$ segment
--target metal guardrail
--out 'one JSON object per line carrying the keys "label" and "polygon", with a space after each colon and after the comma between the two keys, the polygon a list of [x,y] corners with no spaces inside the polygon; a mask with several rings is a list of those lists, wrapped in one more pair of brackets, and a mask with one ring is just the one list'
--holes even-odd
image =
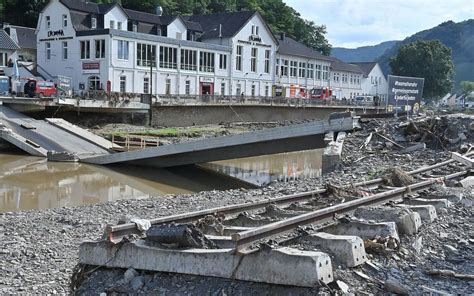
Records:
{"label": "metal guardrail", "polygon": [[333,99],[329,100],[323,99],[299,98],[282,98],[278,97],[250,96],[221,96],[201,95],[197,96],[175,95],[162,95],[152,101],[159,105],[249,105],[284,106],[335,106],[373,107],[384,108],[385,102],[379,102],[378,104],[374,104],[373,102],[359,101],[351,99],[349,100],[341,100]]}

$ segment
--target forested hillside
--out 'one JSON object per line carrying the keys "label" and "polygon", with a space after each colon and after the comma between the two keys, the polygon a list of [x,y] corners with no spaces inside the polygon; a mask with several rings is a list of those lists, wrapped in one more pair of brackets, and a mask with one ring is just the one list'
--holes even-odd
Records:
{"label": "forested hillside", "polygon": [[383,55],[386,50],[394,46],[398,41],[387,41],[376,45],[370,46],[365,46],[352,49],[348,48],[336,47],[332,49],[331,54],[332,56],[337,58],[345,62],[372,62],[378,58]]}
{"label": "forested hillside", "polygon": [[[302,42],[326,55],[330,54],[331,47],[325,36],[327,28],[323,25],[316,25],[314,22],[303,19],[299,13],[287,5],[281,0],[123,0],[119,1],[124,7],[147,12],[154,13],[156,5],[161,5],[164,10],[164,15],[174,15],[207,14],[216,12],[250,10],[259,11],[269,24],[274,33],[284,32],[287,35]],[[0,0],[0,19],[6,22],[14,24],[32,27],[36,26],[37,18],[39,13],[50,0]],[[95,2],[102,3],[116,2],[112,0],[95,0]]]}
{"label": "forested hillside", "polygon": [[394,46],[386,51],[378,60],[383,69],[386,73],[390,72],[389,62],[391,57],[396,56],[400,46],[414,42],[418,40],[438,40],[452,50],[452,56],[455,69],[455,88],[459,88],[459,81],[474,81],[474,18],[466,21],[457,23],[450,21],[443,23],[438,26],[431,29],[422,31],[413,35],[398,43]]}

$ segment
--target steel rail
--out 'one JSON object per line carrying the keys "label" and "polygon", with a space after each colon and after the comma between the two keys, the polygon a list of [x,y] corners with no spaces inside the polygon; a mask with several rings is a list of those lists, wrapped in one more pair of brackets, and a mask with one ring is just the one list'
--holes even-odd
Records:
{"label": "steel rail", "polygon": [[[310,199],[319,194],[326,193],[326,188],[313,191],[288,195],[276,198],[267,199],[250,203],[244,203],[221,207],[214,208],[198,211],[152,219],[150,222],[153,225],[175,222],[173,223],[181,223],[192,222],[210,215],[216,215],[220,214],[229,215],[242,212],[266,207],[271,204],[282,204]],[[109,238],[116,238],[127,234],[138,233],[135,223],[126,223],[128,224],[123,224],[111,226],[108,227]]]}
{"label": "steel rail", "polygon": [[[169,223],[183,223],[192,222],[210,215],[222,214],[225,215],[230,215],[241,212],[263,208],[271,204],[284,204],[288,203],[308,200],[317,195],[326,193],[328,189],[319,189],[317,190],[288,195],[276,198],[272,198],[250,203],[244,203],[221,207],[214,208],[192,212],[153,219],[149,221],[153,225]],[[128,234],[137,234],[141,232],[136,227],[136,223],[126,223],[117,225],[109,226],[107,231],[109,239],[112,240]],[[455,162],[455,160],[451,159],[431,166],[423,167],[407,173],[411,175],[427,171],[450,164]],[[352,185],[357,187],[373,185],[382,183],[382,178],[381,178],[355,183]],[[474,151],[470,153],[466,154],[466,156],[474,155]]]}
{"label": "steel rail", "polygon": [[426,188],[438,182],[463,176],[469,173],[468,169],[460,172],[455,173],[438,178],[426,180],[421,182],[380,193],[371,196],[358,199],[348,202],[332,206],[289,218],[285,220],[275,222],[259,227],[233,234],[232,239],[235,243],[236,250],[242,249],[253,243],[263,239],[278,235],[303,225],[312,224],[333,218],[337,214],[347,214],[362,206],[375,205],[399,198],[405,194]]}

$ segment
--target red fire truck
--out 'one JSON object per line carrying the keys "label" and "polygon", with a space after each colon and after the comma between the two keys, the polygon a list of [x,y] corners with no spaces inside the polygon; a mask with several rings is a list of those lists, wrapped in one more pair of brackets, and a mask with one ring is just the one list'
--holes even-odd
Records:
{"label": "red fire truck", "polygon": [[327,100],[332,98],[333,94],[333,93],[332,89],[330,89],[326,87],[327,88],[313,88],[310,92],[309,94],[310,98],[314,99],[318,99]]}

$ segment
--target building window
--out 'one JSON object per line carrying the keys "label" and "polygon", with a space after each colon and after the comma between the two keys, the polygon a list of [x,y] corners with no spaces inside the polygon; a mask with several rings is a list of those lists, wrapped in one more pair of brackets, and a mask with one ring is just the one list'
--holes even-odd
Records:
{"label": "building window", "polygon": [[185,83],[185,93],[186,95],[190,95],[191,83],[191,81],[190,80],[186,80]]}
{"label": "building window", "polygon": [[137,24],[133,24],[132,26],[132,30],[133,32],[137,32],[138,30],[138,25]]}
{"label": "building window", "polygon": [[253,25],[252,28],[252,35],[258,36],[259,34],[259,26],[257,26]]}
{"label": "building window", "polygon": [[219,69],[223,70],[227,69],[227,55],[223,54],[221,54],[219,55],[220,59],[219,64]]}
{"label": "building window", "polygon": [[252,84],[251,89],[251,96],[254,97],[256,96],[256,85],[254,84]]}
{"label": "building window", "polygon": [[137,46],[137,66],[148,67],[153,66],[151,67],[156,67],[156,45],[138,43]]}
{"label": "building window", "polygon": [[45,44],[46,50],[45,49],[46,55],[46,59],[49,60],[51,59],[51,44],[50,42],[46,42]]}
{"label": "building window", "polygon": [[67,16],[65,13],[63,16],[62,14],[63,27],[67,27],[68,25],[68,21]]}
{"label": "building window", "polygon": [[90,59],[90,41],[88,40],[84,40],[86,41],[80,41],[80,47],[81,59]]}
{"label": "building window", "polygon": [[317,64],[316,65],[316,78],[317,80],[321,80],[321,65]]}
{"label": "building window", "polygon": [[242,94],[244,93],[242,93],[241,84],[237,84],[236,89],[236,95],[238,96]]}
{"label": "building window", "polygon": [[91,25],[92,29],[96,29],[97,27],[97,18],[93,17],[91,20]]}
{"label": "building window", "polygon": [[264,72],[268,74],[270,73],[270,59],[271,51],[269,50],[265,50],[265,61]]}
{"label": "building window", "polygon": [[323,68],[322,79],[326,81],[329,79],[329,66],[326,65],[321,68]]}
{"label": "building window", "polygon": [[149,94],[150,84],[150,78],[148,77],[144,77],[143,84],[143,90],[144,94]]}
{"label": "building window", "polygon": [[160,46],[160,68],[173,69],[177,69],[177,48],[167,47],[163,46]]}
{"label": "building window", "polygon": [[118,40],[118,59],[123,60],[128,60],[129,58],[129,43],[128,41]]}
{"label": "building window", "polygon": [[117,24],[117,28],[118,30],[122,30],[122,22],[118,22]]}
{"label": "building window", "polygon": [[171,93],[171,79],[166,79],[165,93],[166,95],[170,95]]}
{"label": "building window", "polygon": [[100,88],[100,78],[96,76],[92,76],[88,78],[88,82],[89,90],[95,91],[93,90],[99,90]]}
{"label": "building window", "polygon": [[110,29],[114,29],[115,27],[115,21],[114,20],[110,20],[110,26],[109,24]]}
{"label": "building window", "polygon": [[267,84],[265,87],[265,97],[269,97],[269,94],[270,88]]}
{"label": "building window", "polygon": [[1,53],[0,51],[0,67],[6,67],[8,63],[8,57],[7,53]]}
{"label": "building window", "polygon": [[312,79],[314,79],[314,64],[310,63],[308,63],[307,78]]}
{"label": "building window", "polygon": [[120,76],[120,91],[121,93],[125,93],[126,91],[126,76]]}
{"label": "building window", "polygon": [[226,83],[225,85],[225,83],[221,83],[221,95],[224,96],[225,96]]}
{"label": "building window", "polygon": [[68,42],[62,42],[62,56],[63,60],[67,60],[68,58]]}
{"label": "building window", "polygon": [[307,69],[306,68],[306,63],[300,62],[299,65],[299,77],[304,78],[305,78]]}
{"label": "building window", "polygon": [[200,69],[198,69],[202,72],[214,72],[214,53],[208,52],[200,52]]}
{"label": "building window", "polygon": [[44,21],[46,21],[46,25],[47,29],[50,29],[51,27],[51,18],[50,16],[46,16],[46,20]]}
{"label": "building window", "polygon": [[236,57],[236,70],[238,71],[242,71],[242,67],[243,53],[243,46],[239,45],[237,46]]}
{"label": "building window", "polygon": [[97,59],[101,59],[105,58],[105,40],[95,40],[95,58]]}
{"label": "building window", "polygon": [[293,77],[297,77],[297,72],[298,62],[294,61],[291,61],[290,64],[290,76]]}
{"label": "building window", "polygon": [[181,64],[180,66],[182,70],[195,71],[196,71],[197,67],[197,51],[193,50],[183,49],[181,49]]}
{"label": "building window", "polygon": [[258,49],[256,48],[252,48],[251,53],[251,72],[257,72],[257,63]]}
{"label": "building window", "polygon": [[288,76],[289,62],[288,60],[282,59],[281,62],[282,62],[281,69],[281,76],[285,76],[286,77]]}

